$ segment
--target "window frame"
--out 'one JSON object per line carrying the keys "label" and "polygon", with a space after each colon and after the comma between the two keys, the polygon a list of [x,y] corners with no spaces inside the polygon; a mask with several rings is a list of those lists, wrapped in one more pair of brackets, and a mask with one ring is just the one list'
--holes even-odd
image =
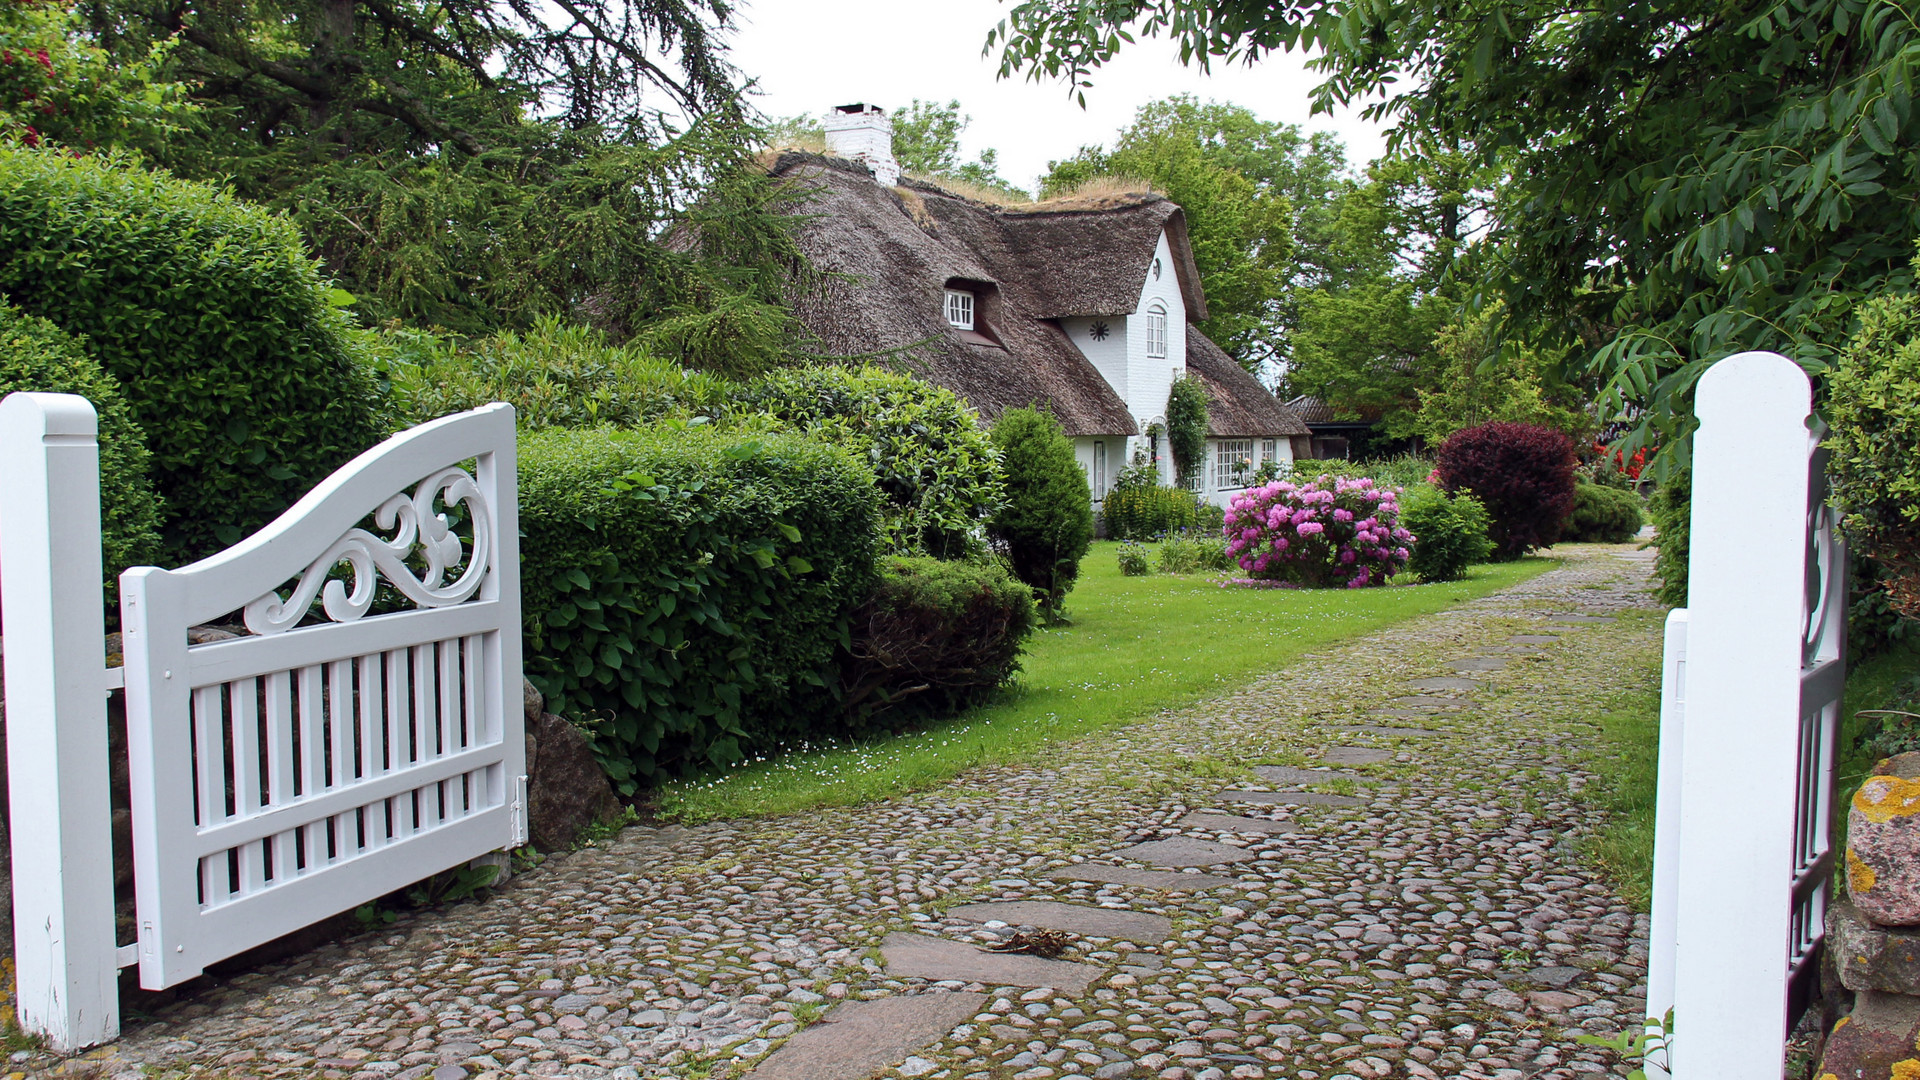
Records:
{"label": "window frame", "polygon": [[[978,304],[976,294],[968,290],[946,288],[944,292],[943,305],[943,312],[950,327],[961,330],[972,331],[976,329]],[[956,318],[956,308],[963,309],[964,323]]]}
{"label": "window frame", "polygon": [[1249,462],[1248,474],[1257,463],[1254,456],[1256,442],[1251,439],[1221,439],[1214,442],[1213,482],[1215,490],[1227,490],[1245,487],[1245,481],[1236,477],[1233,465],[1242,459]]}
{"label": "window frame", "polygon": [[1105,440],[1095,440],[1092,444],[1092,496],[1097,501],[1103,498],[1107,472],[1107,455]]}
{"label": "window frame", "polygon": [[1152,358],[1165,358],[1168,354],[1168,313],[1166,307],[1156,300],[1147,310],[1146,338],[1147,357]]}

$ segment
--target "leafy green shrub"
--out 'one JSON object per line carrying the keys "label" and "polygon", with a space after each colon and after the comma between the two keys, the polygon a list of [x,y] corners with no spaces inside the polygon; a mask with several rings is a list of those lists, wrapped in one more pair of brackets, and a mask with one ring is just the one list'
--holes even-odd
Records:
{"label": "leafy green shrub", "polygon": [[1497,559],[1512,560],[1557,541],[1573,506],[1575,459],[1571,442],[1563,432],[1540,425],[1500,421],[1463,429],[1450,436],[1437,452],[1435,472],[1441,487],[1448,491],[1468,489],[1487,507],[1491,522],[1489,530]]}
{"label": "leafy green shrub", "polygon": [[381,440],[381,423],[364,340],[337,305],[350,299],[323,281],[291,222],[209,187],[139,170],[110,155],[80,157],[0,145],[0,290],[22,309],[87,339],[89,350],[121,385],[151,453],[151,476],[163,501],[162,538],[167,559],[186,562],[230,543],[274,517],[338,465]]}
{"label": "leafy green shrub", "polygon": [[925,557],[894,557],[882,560],[879,584],[871,597],[854,615],[850,643],[840,669],[840,694],[854,735],[874,733],[878,719],[951,714],[974,704],[1011,679],[1018,668],[1018,657],[1034,624],[1036,608],[1031,589],[993,562],[944,561]]}
{"label": "leafy green shrub", "polygon": [[1196,501],[1195,524],[1190,528],[1194,534],[1204,536],[1219,536],[1224,528],[1225,507],[1204,501]]}
{"label": "leafy green shrub", "polygon": [[1005,411],[992,427],[991,436],[999,450],[1006,479],[1007,502],[988,524],[987,534],[1006,557],[1015,575],[1032,588],[1045,618],[1051,622],[1062,618],[1064,597],[1078,577],[1080,560],[1085,556],[1094,534],[1090,490],[1085,474],[1076,460],[1073,445],[1056,419],[1040,411],[1022,408]]}
{"label": "leafy green shrub", "polygon": [[1157,568],[1160,573],[1185,574],[1196,572],[1200,567],[1199,541],[1182,534],[1171,535],[1160,544],[1157,555]]}
{"label": "leafy green shrub", "polygon": [[399,332],[413,338],[413,348],[398,348],[387,368],[396,400],[413,424],[501,400],[514,405],[522,431],[551,427],[637,426],[662,417],[688,417],[709,412],[726,397],[731,385],[716,376],[687,370],[635,348],[609,345],[598,331],[547,317],[523,334],[505,332],[461,343],[458,348],[418,332]]}
{"label": "leafy green shrub", "polygon": [[1208,536],[1204,535],[1195,539],[1197,564],[1199,569],[1205,571],[1230,571],[1237,567],[1227,539],[1223,536],[1217,534]]}
{"label": "leafy green shrub", "polygon": [[1654,571],[1661,583],[1655,594],[1659,601],[1670,606],[1685,606],[1688,601],[1688,579],[1690,552],[1690,472],[1681,471],[1673,474],[1657,489],[1650,500],[1649,511],[1657,532],[1656,543],[1658,547]]}
{"label": "leafy green shrub", "polygon": [[1632,539],[1645,522],[1640,501],[1631,491],[1589,483],[1576,483],[1572,512],[1561,538],[1574,542],[1624,543]]}
{"label": "leafy green shrub", "polygon": [[1145,540],[1176,531],[1192,529],[1198,525],[1198,505],[1193,495],[1182,489],[1153,485],[1145,486],[1116,487],[1109,491],[1101,506],[1108,538],[1121,540]]}
{"label": "leafy green shrub", "polygon": [[846,644],[850,613],[873,593],[878,501],[870,473],[841,449],[787,434],[750,438],[670,424],[651,432],[554,429],[522,436],[519,479],[527,674],[559,714],[588,723],[602,764],[622,791],[698,768],[731,764],[749,750],[832,726],[840,715],[830,689],[836,651]]}
{"label": "leafy green shrub", "polygon": [[1846,511],[1845,526],[1860,552],[1876,560],[1888,571],[1885,586],[1890,606],[1906,617],[1920,617],[1920,296],[1901,294],[1876,299],[1861,308],[1859,330],[1826,376],[1826,416],[1832,430],[1825,443],[1832,455],[1830,469],[1836,501]]}
{"label": "leafy green shrub", "polygon": [[1172,382],[1166,411],[1168,444],[1176,466],[1179,479],[1185,479],[1204,463],[1209,422],[1209,406],[1205,390],[1196,377],[1182,376]]}
{"label": "leafy green shrub", "polygon": [[98,413],[102,544],[110,621],[117,617],[117,574],[126,567],[148,563],[157,553],[160,506],[148,476],[148,454],[140,427],[133,421],[121,388],[84,349],[83,344],[46,320],[26,315],[0,301],[0,399],[13,392],[34,391],[69,393],[87,398]]}
{"label": "leafy green shrub", "polygon": [[1151,574],[1152,566],[1147,550],[1134,540],[1126,540],[1119,546],[1117,554],[1119,570],[1123,576],[1145,576]]}
{"label": "leafy green shrub", "polygon": [[1469,491],[1459,491],[1450,496],[1429,485],[1419,485],[1408,492],[1400,519],[1401,524],[1414,535],[1409,566],[1425,582],[1459,581],[1471,565],[1488,561],[1494,547],[1488,535],[1489,517],[1485,508]]}
{"label": "leafy green shrub", "polygon": [[825,366],[780,370],[746,386],[736,399],[734,413],[764,413],[796,430],[842,445],[871,468],[882,495],[886,548],[893,553],[959,557],[975,550],[974,533],[996,513],[1005,499],[999,452],[971,409],[952,391],[874,367],[854,369]]}
{"label": "leafy green shrub", "polygon": [[1294,459],[1287,476],[1297,482],[1304,482],[1322,475],[1343,479],[1371,478],[1380,486],[1388,488],[1409,488],[1427,482],[1435,467],[1434,459],[1413,454],[1402,454],[1397,456],[1357,461],[1338,459]]}

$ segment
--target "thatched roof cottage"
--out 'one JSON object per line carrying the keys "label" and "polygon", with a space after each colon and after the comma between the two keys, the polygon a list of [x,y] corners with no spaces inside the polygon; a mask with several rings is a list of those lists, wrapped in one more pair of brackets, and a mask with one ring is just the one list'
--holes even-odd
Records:
{"label": "thatched roof cottage", "polygon": [[832,354],[892,354],[925,379],[958,392],[989,421],[1008,408],[1035,405],[1051,410],[1072,437],[1098,502],[1118,470],[1137,454],[1157,463],[1166,482],[1173,476],[1162,430],[1171,381],[1185,373],[1198,377],[1210,398],[1211,431],[1198,491],[1221,504],[1243,485],[1250,465],[1308,455],[1307,425],[1190,323],[1206,317],[1206,303],[1179,206],[1159,195],[1132,192],[1022,206],[996,206],[899,174],[891,156],[890,120],[879,109],[856,104],[828,116],[829,156],[790,151],[771,162],[773,174],[796,179],[809,193],[801,246],[829,284],[798,303],[799,315]]}

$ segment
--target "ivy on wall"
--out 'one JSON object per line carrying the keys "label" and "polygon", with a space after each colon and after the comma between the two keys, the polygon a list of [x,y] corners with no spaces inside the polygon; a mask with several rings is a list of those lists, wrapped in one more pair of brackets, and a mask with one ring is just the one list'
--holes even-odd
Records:
{"label": "ivy on wall", "polygon": [[1199,381],[1191,376],[1182,376],[1172,383],[1166,410],[1168,441],[1174,460],[1178,482],[1184,483],[1201,464],[1204,458],[1209,421],[1207,396]]}

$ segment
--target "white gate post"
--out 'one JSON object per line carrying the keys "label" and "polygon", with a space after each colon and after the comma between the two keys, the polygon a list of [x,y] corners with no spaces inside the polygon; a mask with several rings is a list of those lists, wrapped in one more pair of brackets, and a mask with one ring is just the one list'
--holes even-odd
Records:
{"label": "white gate post", "polygon": [[97,430],[96,412],[84,398],[67,394],[15,393],[0,401],[0,586],[6,597],[5,672],[18,1022],[57,1050],[68,1051],[109,1041],[119,1032],[110,807]]}
{"label": "white gate post", "polygon": [[1671,1072],[1684,1080],[1750,1080],[1781,1075],[1784,1060],[1802,735],[1801,679],[1807,588],[1810,383],[1798,365],[1773,353],[1744,353],[1716,363],[1699,382],[1692,493],[1684,726],[1681,732],[1678,853],[1656,858],[1656,867],[1677,871],[1676,893],[1664,901],[1673,915],[1672,992],[1678,1030],[1671,1049]]}

